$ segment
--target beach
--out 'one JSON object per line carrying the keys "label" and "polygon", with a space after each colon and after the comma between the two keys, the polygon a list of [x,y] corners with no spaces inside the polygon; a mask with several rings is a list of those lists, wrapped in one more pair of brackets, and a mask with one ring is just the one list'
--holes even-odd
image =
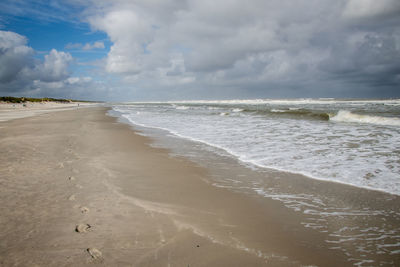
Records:
{"label": "beach", "polygon": [[[154,141],[131,127],[106,114],[109,107],[91,107],[38,114],[34,116],[0,122],[0,228],[0,266],[7,266],[256,266],[370,266],[394,266],[399,264],[399,196],[338,183],[315,180],[296,174],[281,172],[257,172],[231,162],[224,162],[233,166],[220,172],[210,165],[197,163],[184,156],[175,156],[167,149],[153,146]],[[263,180],[263,186],[282,187],[293,193],[305,195],[317,192],[328,199],[324,203],[336,208],[333,216],[300,212],[275,197],[265,197],[266,193],[259,190],[257,194],[215,183],[215,173],[225,179],[241,173],[242,177]],[[365,247],[364,251],[354,244],[360,242],[362,230],[371,228],[380,231],[381,236],[391,236],[378,244],[373,243],[374,248],[382,245],[382,254]],[[329,221],[327,229],[320,231],[306,225],[311,216],[317,221],[323,219]],[[339,232],[355,238],[343,243],[333,239],[332,233]],[[324,212],[331,214],[330,206],[326,206]],[[379,236],[369,235],[379,240]]]}
{"label": "beach", "polygon": [[50,112],[56,111],[60,111],[72,109],[79,107],[85,107],[95,105],[95,103],[73,102],[59,103],[61,102],[53,102],[36,102],[14,103],[0,102],[0,122],[14,119],[23,118]]}

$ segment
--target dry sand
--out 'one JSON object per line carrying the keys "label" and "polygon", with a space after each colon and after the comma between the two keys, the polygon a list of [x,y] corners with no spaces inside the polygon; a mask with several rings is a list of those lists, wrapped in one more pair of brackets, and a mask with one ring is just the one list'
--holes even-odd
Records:
{"label": "dry sand", "polygon": [[210,185],[207,170],[185,159],[171,157],[166,150],[150,147],[148,138],[136,134],[129,127],[105,115],[106,109],[98,107],[42,114],[34,117],[0,122],[0,252],[0,266],[186,266],[349,266],[346,256],[340,252],[327,249],[323,234],[301,227],[299,217],[278,202],[264,201]]}
{"label": "dry sand", "polygon": [[28,117],[36,115],[50,112],[67,110],[72,109],[79,107],[88,107],[92,106],[97,105],[96,103],[76,102],[65,103],[59,102],[47,101],[49,102],[36,102],[16,103],[12,103],[0,102],[0,122],[15,119]]}

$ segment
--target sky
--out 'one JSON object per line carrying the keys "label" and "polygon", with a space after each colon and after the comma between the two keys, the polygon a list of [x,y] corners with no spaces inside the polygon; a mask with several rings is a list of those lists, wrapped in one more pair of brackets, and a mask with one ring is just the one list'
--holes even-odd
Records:
{"label": "sky", "polygon": [[87,100],[118,101],[148,101],[208,99],[299,98],[400,98],[400,0],[250,0],[83,0],[1,0],[0,5],[0,95],[7,96],[51,97]]}

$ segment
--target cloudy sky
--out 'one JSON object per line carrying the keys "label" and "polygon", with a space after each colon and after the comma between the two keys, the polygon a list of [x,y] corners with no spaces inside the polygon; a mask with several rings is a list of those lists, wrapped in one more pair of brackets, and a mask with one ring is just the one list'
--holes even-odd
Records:
{"label": "cloudy sky", "polygon": [[400,97],[400,0],[253,0],[246,1],[232,0],[48,0],[1,0],[0,5],[0,95],[67,98],[118,101],[204,99],[261,98],[340,97],[375,98]]}

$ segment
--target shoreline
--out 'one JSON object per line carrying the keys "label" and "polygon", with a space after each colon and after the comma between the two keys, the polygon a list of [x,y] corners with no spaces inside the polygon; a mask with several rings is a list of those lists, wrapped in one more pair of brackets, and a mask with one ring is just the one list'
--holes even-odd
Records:
{"label": "shoreline", "polygon": [[[176,137],[169,137],[169,132],[161,131],[157,129],[149,131],[149,128],[135,125],[120,117],[120,121],[124,121],[135,131],[152,139],[152,146],[166,148],[173,157],[182,157],[190,160],[211,172],[212,179],[208,182],[216,186],[256,197],[265,198],[260,201],[278,201],[287,208],[296,212],[298,216],[305,215],[301,223],[305,227],[330,234],[325,241],[333,249],[341,249],[352,258],[354,264],[361,263],[370,258],[375,259],[377,255],[393,253],[395,255],[400,253],[399,239],[400,213],[399,207],[400,197],[394,194],[378,190],[374,190],[338,182],[314,179],[304,175],[281,171],[273,169],[257,168],[250,167],[237,159],[225,153],[220,153],[208,148],[204,144]],[[387,220],[393,226],[385,227],[381,220]],[[379,256],[376,261],[380,263],[384,259]],[[384,250],[385,246],[391,246],[392,250]],[[362,253],[367,248],[368,253]],[[229,177],[229,179],[224,179],[220,177]],[[345,222],[338,224],[338,220]],[[373,239],[382,241],[368,241]],[[353,243],[350,247],[348,243]]]}
{"label": "shoreline", "polygon": [[[136,124],[133,123],[127,119],[118,115],[107,112],[107,115],[115,118],[121,123],[129,125],[133,131],[137,132],[141,132],[141,129],[156,129],[154,130],[165,132],[164,136],[170,134],[184,142],[195,144],[199,144],[210,147],[214,149],[222,151],[229,158],[233,161],[244,168],[257,171],[273,173],[276,172],[280,173],[284,173],[290,176],[302,177],[302,179],[311,180],[315,180],[316,182],[327,183],[327,187],[330,184],[347,187],[353,188],[355,190],[365,190],[368,192],[381,194],[385,195],[386,194],[400,199],[400,195],[394,193],[388,192],[383,189],[357,185],[352,184],[341,181],[333,180],[327,178],[323,178],[315,177],[311,175],[306,173],[290,171],[282,169],[271,167],[267,167],[262,165],[258,165],[250,161],[247,162],[240,159],[235,155],[231,153],[227,150],[221,147],[205,142],[179,135],[168,130],[163,128],[153,127]],[[159,143],[159,146],[168,150],[172,148],[167,145],[163,144],[163,140],[158,136],[145,134],[143,135],[153,140],[153,142]],[[220,155],[220,153],[214,152],[216,154]],[[116,113],[118,112],[112,111]]]}
{"label": "shoreline", "polygon": [[[358,117],[363,118],[367,115],[357,115],[357,107],[369,114],[368,118],[375,119],[379,117],[378,105],[365,105],[361,107],[351,105],[337,104],[319,106],[295,105],[279,105],[267,104],[258,106],[246,105],[233,105],[193,104],[182,105],[165,103],[157,105],[148,104],[140,105],[115,105],[111,108],[136,124],[167,130],[173,134],[193,140],[198,140],[209,145],[217,150],[224,150],[245,162],[250,162],[256,165],[294,173],[300,173],[306,176],[322,180],[335,180],[342,183],[348,183],[365,188],[379,189],[390,193],[400,195],[399,186],[397,143],[398,129],[395,125],[381,126],[379,122],[375,123],[357,122],[351,120]],[[331,121],[321,120],[318,116],[323,113],[339,114],[343,119],[339,121]],[[394,116],[399,108],[381,105],[388,116]],[[347,110],[348,116],[341,116],[342,110]]]}
{"label": "shoreline", "polygon": [[[341,251],[329,249],[329,245],[325,241],[328,235],[302,226],[305,215],[289,209],[279,201],[240,193],[213,185],[212,171],[181,157],[172,157],[167,149],[150,147],[152,140],[134,132],[129,125],[123,124],[105,114],[108,108],[92,108],[43,114],[38,116],[17,120],[1,122],[0,145],[2,149],[0,167],[6,174],[1,180],[2,216],[0,224],[5,230],[0,238],[0,264],[11,265],[18,262],[23,265],[33,264],[54,266],[98,264],[126,266],[159,266],[169,264],[183,266],[295,266],[306,265],[329,266],[351,266],[347,256]],[[279,182],[292,187],[294,191],[309,187],[322,188],[331,196],[347,186],[325,185],[321,182],[308,183],[289,174],[280,174]],[[342,195],[361,204],[370,197],[367,193],[354,197],[352,188],[343,191]],[[89,232],[81,234],[75,232],[75,226],[80,223],[90,224]],[[85,250],[92,247],[98,248],[102,255],[95,259]],[[393,205],[397,203],[399,198],[394,198]],[[385,255],[376,257],[386,260]],[[228,169],[226,175],[233,175]]]}

